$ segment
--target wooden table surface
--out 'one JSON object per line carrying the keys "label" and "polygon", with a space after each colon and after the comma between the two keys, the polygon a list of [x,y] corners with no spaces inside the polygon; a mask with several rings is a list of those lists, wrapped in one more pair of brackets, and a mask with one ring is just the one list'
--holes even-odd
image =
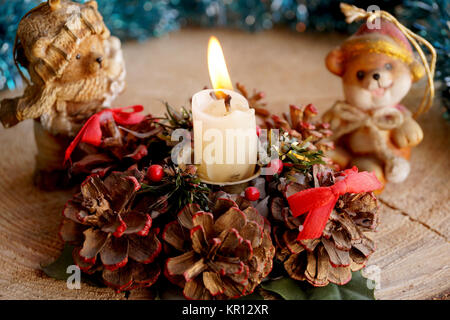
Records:
{"label": "wooden table surface", "polygon": [[[291,104],[314,103],[322,113],[337,99],[342,98],[340,80],[328,72],[323,63],[328,51],[343,40],[343,36],[316,34],[296,34],[286,30],[279,30],[253,34],[238,31],[187,29],[159,39],[153,39],[144,43],[127,43],[124,47],[128,73],[126,91],[116,100],[115,107],[142,103],[152,114],[161,114],[164,109],[161,101],[167,101],[173,106],[188,105],[189,97],[209,82],[206,58],[206,48],[209,36],[213,34],[221,40],[232,80],[245,84],[248,89],[256,88],[265,92],[270,111],[282,113]],[[449,169],[449,125],[443,120],[437,100],[431,111],[419,119],[425,133],[424,141],[412,151],[412,172],[405,183],[388,185],[380,198],[380,227],[374,238],[377,243],[377,250],[367,264],[379,272],[380,285],[376,292],[377,299],[428,299],[448,296],[450,289],[450,253],[449,236],[450,232]],[[40,265],[48,263],[57,257],[63,245],[57,235],[63,205],[72,194],[65,192],[42,192],[31,184],[36,151],[31,121],[26,121],[8,130],[0,128],[0,299],[120,299],[111,289],[93,287],[83,283],[81,290],[69,290],[63,281],[50,280],[39,269]],[[408,106],[416,107],[421,88],[414,88],[404,103]],[[0,93],[0,97],[11,96],[18,93]]]}

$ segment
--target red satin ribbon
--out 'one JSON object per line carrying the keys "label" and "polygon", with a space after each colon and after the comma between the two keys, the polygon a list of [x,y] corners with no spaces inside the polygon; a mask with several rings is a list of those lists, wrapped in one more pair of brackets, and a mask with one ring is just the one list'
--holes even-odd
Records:
{"label": "red satin ribbon", "polygon": [[[100,146],[102,137],[101,124],[106,122],[107,120],[112,119],[118,124],[123,125],[131,125],[139,123],[146,117],[139,113],[143,111],[143,106],[139,105],[134,106],[111,109],[106,109],[99,112],[90,117],[78,133],[65,152],[64,165],[69,160],[73,151],[80,142],[84,142],[96,146]],[[131,112],[126,112],[127,109],[131,109]]]}
{"label": "red satin ribbon", "polygon": [[321,237],[323,231],[331,213],[339,197],[347,193],[359,193],[370,192],[381,188],[383,186],[376,177],[374,173],[364,172],[358,172],[358,168],[354,167],[351,169],[345,170],[343,174],[344,178],[333,185],[334,186],[313,188],[298,192],[288,197],[288,202],[291,210],[294,217],[307,213],[302,229],[298,235],[297,240],[314,239]]}

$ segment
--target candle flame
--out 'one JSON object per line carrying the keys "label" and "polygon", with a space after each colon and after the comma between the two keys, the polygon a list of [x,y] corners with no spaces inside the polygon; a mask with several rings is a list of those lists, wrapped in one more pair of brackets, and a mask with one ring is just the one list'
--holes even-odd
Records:
{"label": "candle flame", "polygon": [[214,89],[226,89],[233,90],[233,88],[229,74],[227,68],[224,56],[220,43],[216,37],[211,36],[209,40],[208,49],[208,66],[210,77],[211,82]]}

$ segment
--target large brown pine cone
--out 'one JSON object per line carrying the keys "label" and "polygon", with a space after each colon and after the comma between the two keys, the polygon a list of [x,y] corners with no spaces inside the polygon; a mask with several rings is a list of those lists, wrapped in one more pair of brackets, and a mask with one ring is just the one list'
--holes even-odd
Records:
{"label": "large brown pine cone", "polygon": [[97,175],[88,177],[81,186],[81,192],[67,203],[63,212],[64,219],[61,225],[60,234],[63,240],[76,246],[73,252],[74,261],[84,272],[91,273],[101,270],[105,283],[118,291],[129,290],[139,287],[151,286],[157,279],[160,273],[160,265],[153,263],[161,250],[161,244],[157,237],[158,230],[151,229],[152,220],[149,215],[133,209],[132,203],[143,176],[139,171],[134,169],[123,173],[119,172],[112,172],[104,181]]}
{"label": "large brown pine cone", "polygon": [[250,294],[259,283],[268,275],[272,268],[275,250],[270,237],[270,225],[247,201],[240,197],[231,197],[222,192],[214,195],[213,203],[211,212],[201,211],[199,206],[195,204],[188,205],[178,213],[178,219],[168,224],[163,233],[163,239],[181,254],[168,259],[166,263],[165,274],[170,281],[184,288],[183,293],[187,299],[231,299]]}
{"label": "large brown pine cone", "polygon": [[[290,183],[284,186],[284,196],[276,197],[271,200],[270,211],[273,219],[278,221],[273,231],[277,249],[276,258],[284,263],[284,267],[291,278],[298,280],[305,280],[315,286],[326,286],[329,282],[341,285],[345,284],[351,280],[351,272],[362,269],[365,265],[369,256],[375,251],[375,243],[363,233],[367,231],[374,231],[378,223],[378,206],[377,201],[373,193],[354,194],[346,194],[340,197],[326,225],[321,238],[308,240],[297,241],[297,236],[306,215],[293,218],[285,197],[306,187],[297,183]],[[331,185],[334,180],[334,176],[325,173],[320,179],[315,179],[318,186]]]}

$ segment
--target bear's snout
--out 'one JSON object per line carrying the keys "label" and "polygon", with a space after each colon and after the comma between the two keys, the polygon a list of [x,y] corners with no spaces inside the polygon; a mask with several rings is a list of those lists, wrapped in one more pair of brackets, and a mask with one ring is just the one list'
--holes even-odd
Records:
{"label": "bear's snout", "polygon": [[390,71],[386,70],[379,69],[375,69],[368,73],[363,82],[363,86],[367,89],[370,90],[374,90],[380,88],[387,88],[391,86],[393,81],[393,77]]}

